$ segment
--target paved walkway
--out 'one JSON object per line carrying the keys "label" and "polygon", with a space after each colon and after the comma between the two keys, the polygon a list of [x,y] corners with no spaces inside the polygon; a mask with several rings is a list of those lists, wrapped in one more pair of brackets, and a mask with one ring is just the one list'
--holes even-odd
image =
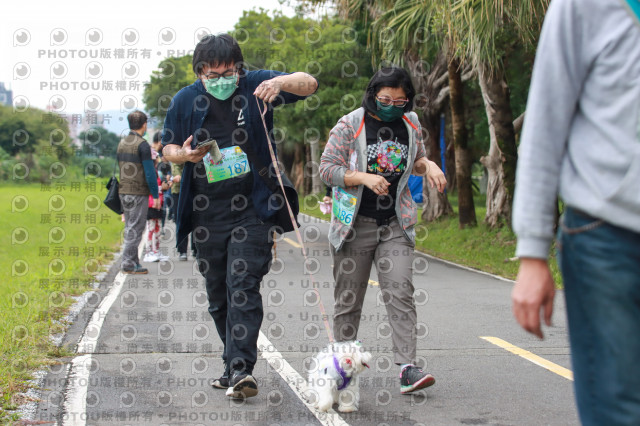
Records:
{"label": "paved walkway", "polygon": [[[259,342],[262,352],[254,372],[259,383],[260,395],[245,401],[233,401],[207,384],[222,373],[221,343],[206,309],[204,282],[192,259],[180,263],[174,255],[169,262],[149,264],[149,276],[124,276],[112,271],[93,302],[83,310],[66,337],[66,344],[78,351],[78,356],[50,369],[35,420],[68,425],[136,424],[199,425],[411,425],[488,424],[503,425],[578,424],[573,395],[563,297],[560,292],[555,305],[554,326],[547,330],[544,342],[528,335],[517,326],[511,315],[509,294],[513,283],[426,257],[417,256],[415,280],[419,327],[418,354],[422,365],[437,378],[434,386],[413,396],[399,395],[398,369],[392,362],[390,330],[374,272],[366,300],[359,339],[374,356],[373,367],[362,376],[360,412],[348,414],[319,414],[305,404],[305,364],[327,341],[316,297],[303,270],[304,260],[292,233],[277,243],[277,257],[261,289],[266,313]],[[321,296],[330,314],[332,310],[331,260],[326,237],[329,224],[302,215],[303,231]],[[168,228],[162,245],[168,249],[174,247],[172,228]]]}

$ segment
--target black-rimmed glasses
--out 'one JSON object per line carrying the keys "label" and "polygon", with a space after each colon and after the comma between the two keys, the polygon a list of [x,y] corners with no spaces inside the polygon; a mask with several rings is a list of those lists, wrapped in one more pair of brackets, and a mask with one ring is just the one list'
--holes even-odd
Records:
{"label": "black-rimmed glasses", "polygon": [[203,75],[208,80],[217,80],[222,77],[227,78],[232,77],[235,75],[236,71],[231,69],[225,71],[221,74],[214,72],[213,71]]}

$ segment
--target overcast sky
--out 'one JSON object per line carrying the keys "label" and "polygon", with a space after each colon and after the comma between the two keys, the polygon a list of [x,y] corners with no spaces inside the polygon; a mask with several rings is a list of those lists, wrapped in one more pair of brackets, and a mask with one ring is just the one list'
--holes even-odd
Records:
{"label": "overcast sky", "polygon": [[67,114],[91,111],[142,109],[142,85],[164,57],[185,55],[194,48],[199,34],[231,31],[244,10],[261,7],[268,10],[281,10],[288,16],[294,15],[291,7],[281,6],[277,0],[237,0],[206,2],[173,2],[130,0],[113,0],[106,2],[91,2],[76,0],[60,2],[32,0],[27,2],[15,1],[3,3],[3,23],[0,27],[0,80],[13,89],[14,105],[30,105],[41,109],[53,103],[58,113]]}

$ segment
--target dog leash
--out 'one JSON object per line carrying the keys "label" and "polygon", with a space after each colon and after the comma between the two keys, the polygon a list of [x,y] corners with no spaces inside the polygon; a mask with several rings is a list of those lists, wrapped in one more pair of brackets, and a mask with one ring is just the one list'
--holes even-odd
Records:
{"label": "dog leash", "polygon": [[[265,119],[265,116],[267,112],[267,104],[263,100],[264,112],[262,109],[258,99],[256,96],[256,102],[259,110],[266,136],[267,136],[268,146],[271,158],[276,174],[279,183],[283,194],[288,211],[296,236],[298,242],[302,248],[302,253],[306,263],[309,261],[307,254],[308,252],[303,242],[299,228],[297,227],[293,212],[287,198],[279,168],[279,164],[276,158],[271,142]],[[324,324],[328,337],[330,343],[334,343],[333,335],[328,321],[328,317],[314,278],[313,273],[309,272],[310,278],[312,283],[312,287],[315,292],[318,299],[318,306],[322,316]]]}

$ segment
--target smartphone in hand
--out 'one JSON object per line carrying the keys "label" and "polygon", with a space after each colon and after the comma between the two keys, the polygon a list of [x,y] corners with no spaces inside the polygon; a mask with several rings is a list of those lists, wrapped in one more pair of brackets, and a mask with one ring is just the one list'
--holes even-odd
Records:
{"label": "smartphone in hand", "polygon": [[216,140],[214,139],[209,138],[209,139],[199,142],[196,145],[196,149],[202,148],[204,147],[208,147],[216,143]]}

